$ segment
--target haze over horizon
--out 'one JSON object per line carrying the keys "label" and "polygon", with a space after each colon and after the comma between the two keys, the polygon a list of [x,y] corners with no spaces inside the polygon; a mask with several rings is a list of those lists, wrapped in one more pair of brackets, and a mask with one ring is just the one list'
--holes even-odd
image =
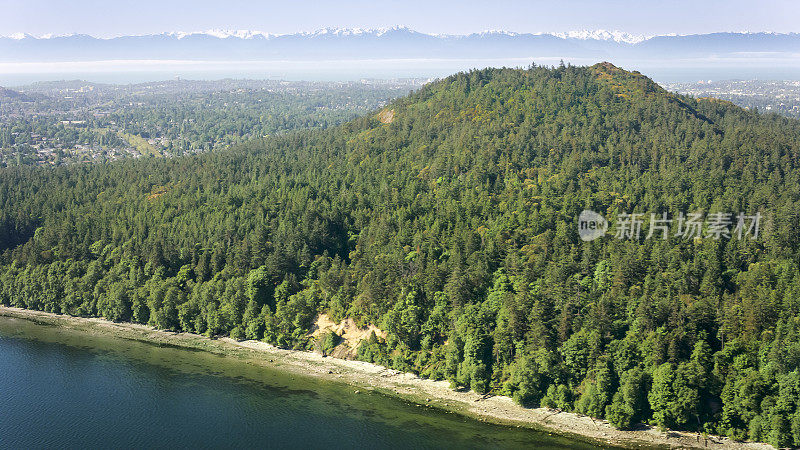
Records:
{"label": "haze over horizon", "polygon": [[500,0],[490,6],[473,0],[428,2],[418,0],[375,2],[362,1],[290,3],[269,1],[256,4],[234,0],[223,8],[209,0],[144,1],[133,3],[108,3],[95,0],[80,0],[66,4],[49,0],[0,0],[0,84],[19,85],[34,81],[77,78],[106,82],[154,81],[176,77],[202,79],[239,78],[277,78],[299,80],[352,80],[362,78],[439,77],[470,68],[559,64],[560,60],[581,66],[607,60],[665,81],[685,81],[701,79],[800,79],[800,36],[794,18],[800,16],[800,3],[772,0],[754,4],[745,0],[697,2],[681,0],[667,4],[656,2],[570,0],[558,3]]}

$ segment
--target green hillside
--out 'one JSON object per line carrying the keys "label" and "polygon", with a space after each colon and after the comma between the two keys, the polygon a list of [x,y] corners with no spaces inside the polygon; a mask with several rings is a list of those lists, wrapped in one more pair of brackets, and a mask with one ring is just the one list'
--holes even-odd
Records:
{"label": "green hillside", "polygon": [[[590,67],[491,69],[461,73],[433,83],[375,113],[336,128],[294,133],[202,155],[40,169],[0,168],[0,304],[149,324],[161,328],[268,341],[285,347],[310,348],[309,330],[317,313],[377,326],[387,335],[362,341],[358,358],[485,392],[508,394],[524,405],[576,410],[626,428],[640,422],[794,446],[800,445],[800,121],[753,113],[726,103],[672,95],[644,76],[603,63]],[[707,218],[718,212],[734,213],[730,238],[675,236],[676,222],[667,239],[647,236],[652,213],[674,218],[697,211]],[[611,220],[610,235],[585,243],[578,234],[578,215],[588,208]],[[617,239],[614,235],[620,214],[643,213],[640,239]],[[735,236],[737,214],[760,215],[759,235]]]}

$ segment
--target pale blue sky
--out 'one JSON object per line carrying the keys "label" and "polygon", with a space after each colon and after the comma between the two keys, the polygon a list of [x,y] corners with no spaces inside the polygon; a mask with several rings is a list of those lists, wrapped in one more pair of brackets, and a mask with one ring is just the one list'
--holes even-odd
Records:
{"label": "pale blue sky", "polygon": [[800,0],[743,1],[697,0],[658,1],[638,0],[564,0],[560,1],[462,0],[435,1],[406,0],[290,1],[194,0],[147,0],[125,1],[93,0],[56,1],[52,0],[0,0],[0,36],[21,32],[37,35],[46,34],[82,33],[105,37],[127,34],[144,34],[168,31],[199,31],[213,28],[257,30],[274,33],[310,31],[325,27],[373,28],[403,25],[422,32],[461,34],[493,29],[521,32],[567,31],[581,29],[616,29],[636,34],[701,33],[720,31],[763,31],[800,32]]}

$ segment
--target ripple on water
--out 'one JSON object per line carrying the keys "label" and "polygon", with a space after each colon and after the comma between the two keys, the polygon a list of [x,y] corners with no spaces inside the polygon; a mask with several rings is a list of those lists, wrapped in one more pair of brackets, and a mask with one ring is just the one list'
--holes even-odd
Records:
{"label": "ripple on water", "polygon": [[297,377],[210,354],[114,338],[91,336],[75,331],[0,318],[0,448],[108,448],[131,447],[164,448],[222,448],[241,447],[322,448],[597,448],[589,445],[528,430],[491,425],[372,393],[354,395],[350,387]]}

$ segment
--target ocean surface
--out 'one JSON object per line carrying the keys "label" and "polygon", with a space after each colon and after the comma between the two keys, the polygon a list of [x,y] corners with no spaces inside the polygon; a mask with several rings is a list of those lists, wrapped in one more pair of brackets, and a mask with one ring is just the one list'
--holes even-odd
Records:
{"label": "ocean surface", "polygon": [[599,448],[585,443],[525,429],[492,425],[363,390],[357,395],[352,386],[295,376],[212,354],[111,337],[105,337],[19,319],[0,317],[0,449],[56,448],[368,448],[499,448],[580,449]]}
{"label": "ocean surface", "polygon": [[[128,60],[20,63],[0,63],[0,86],[15,87],[35,82],[79,79],[94,82],[122,84],[167,80],[177,78],[201,80],[211,80],[227,78],[270,79],[318,81],[334,81],[366,79],[423,78],[445,77],[459,71],[489,67],[527,67],[532,62],[548,66],[560,64],[561,58],[531,56],[522,58],[475,59],[392,59],[305,61],[201,61],[179,60]],[[758,79],[765,80],[800,80],[800,59],[771,58],[767,56],[756,57],[744,55],[740,57],[637,60],[614,59],[613,63],[627,70],[637,70],[659,82],[694,82],[700,80]],[[564,62],[576,65],[591,65],[601,61],[587,58],[565,58]]]}

